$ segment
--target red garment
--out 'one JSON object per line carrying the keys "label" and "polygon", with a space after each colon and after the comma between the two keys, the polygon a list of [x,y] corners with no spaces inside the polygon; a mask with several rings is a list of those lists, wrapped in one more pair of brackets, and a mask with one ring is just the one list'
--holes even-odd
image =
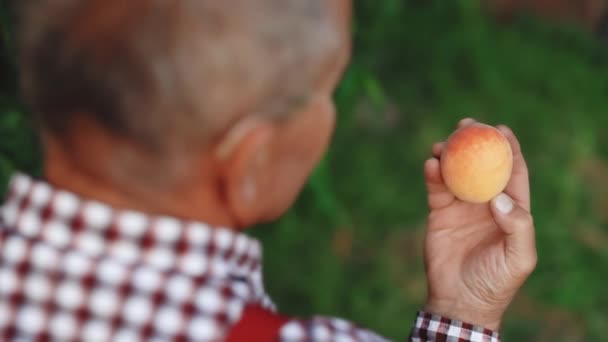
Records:
{"label": "red garment", "polygon": [[247,306],[243,312],[241,319],[233,326],[228,335],[226,341],[229,342],[242,342],[251,341],[253,336],[255,336],[255,340],[260,342],[269,341],[278,341],[280,330],[289,320],[289,319],[259,306]]}

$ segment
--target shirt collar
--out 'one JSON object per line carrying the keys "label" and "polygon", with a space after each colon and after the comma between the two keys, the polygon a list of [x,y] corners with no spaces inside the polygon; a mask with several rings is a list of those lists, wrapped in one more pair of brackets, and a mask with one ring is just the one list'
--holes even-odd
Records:
{"label": "shirt collar", "polygon": [[93,258],[110,257],[128,264],[144,263],[164,271],[178,271],[193,277],[225,278],[226,277],[261,278],[261,252],[259,242],[243,234],[222,227],[211,227],[204,223],[177,219],[172,217],[147,215],[136,211],[116,209],[100,202],[81,198],[73,193],[55,188],[46,182],[34,179],[24,174],[16,174],[11,180],[6,201],[0,214],[0,229],[7,229],[31,239],[41,240],[58,249],[76,250]]}

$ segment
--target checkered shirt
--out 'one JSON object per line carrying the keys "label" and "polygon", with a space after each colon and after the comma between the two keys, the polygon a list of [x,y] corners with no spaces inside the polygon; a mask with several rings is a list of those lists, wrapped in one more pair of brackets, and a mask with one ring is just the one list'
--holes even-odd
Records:
{"label": "checkered shirt", "polygon": [[440,316],[424,312],[419,312],[417,319],[410,338],[412,342],[434,341],[459,342],[463,342],[467,341],[474,342],[499,342],[500,338],[499,334],[490,330],[474,326],[470,324],[455,320],[448,319]]}
{"label": "checkered shirt", "polygon": [[[223,341],[239,320],[246,305],[257,305],[273,313],[276,308],[265,292],[262,280],[260,244],[255,240],[228,229],[207,226],[203,223],[184,221],[169,217],[149,216],[138,212],[114,209],[100,202],[85,199],[19,173],[12,179],[6,201],[0,210],[0,341]],[[279,341],[387,341],[381,337],[341,319],[317,317],[308,320],[290,319],[277,332]],[[498,334],[461,323],[420,313],[411,336],[412,341],[498,341]]]}

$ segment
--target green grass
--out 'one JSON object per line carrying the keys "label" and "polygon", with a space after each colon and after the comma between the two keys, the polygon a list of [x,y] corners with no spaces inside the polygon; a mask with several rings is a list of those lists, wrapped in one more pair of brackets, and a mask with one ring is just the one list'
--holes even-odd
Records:
{"label": "green grass", "polygon": [[[603,334],[608,316],[608,294],[604,289],[608,281],[608,51],[600,42],[573,28],[544,24],[526,17],[509,27],[500,26],[480,13],[475,1],[418,1],[386,0],[381,2],[357,1],[354,60],[336,95],[340,117],[332,148],[293,209],[277,223],[253,231],[265,244],[265,270],[267,287],[283,311],[303,316],[316,313],[346,317],[398,340],[408,334],[414,315],[425,301],[425,285],[421,251],[426,212],[421,168],[433,142],[447,137],[460,117],[471,116],[492,124],[509,124],[519,136],[529,163],[539,252],[539,266],[510,310],[502,331],[507,341],[538,341],[608,340]],[[14,99],[14,82],[7,82],[9,67],[2,68],[1,74],[0,105],[0,181],[1,185],[15,168],[39,172],[37,145]]]}

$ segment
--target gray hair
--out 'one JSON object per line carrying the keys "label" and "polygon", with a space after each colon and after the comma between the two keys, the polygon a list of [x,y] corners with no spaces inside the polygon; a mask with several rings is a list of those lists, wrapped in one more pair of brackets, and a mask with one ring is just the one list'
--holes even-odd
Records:
{"label": "gray hair", "polygon": [[22,0],[20,59],[24,97],[42,130],[61,138],[75,115],[87,115],[111,132],[130,138],[155,151],[166,153],[211,139],[243,115],[265,115],[279,117],[293,111],[295,106],[308,100],[324,68],[338,52],[341,46],[338,24],[328,7],[328,0]]}

